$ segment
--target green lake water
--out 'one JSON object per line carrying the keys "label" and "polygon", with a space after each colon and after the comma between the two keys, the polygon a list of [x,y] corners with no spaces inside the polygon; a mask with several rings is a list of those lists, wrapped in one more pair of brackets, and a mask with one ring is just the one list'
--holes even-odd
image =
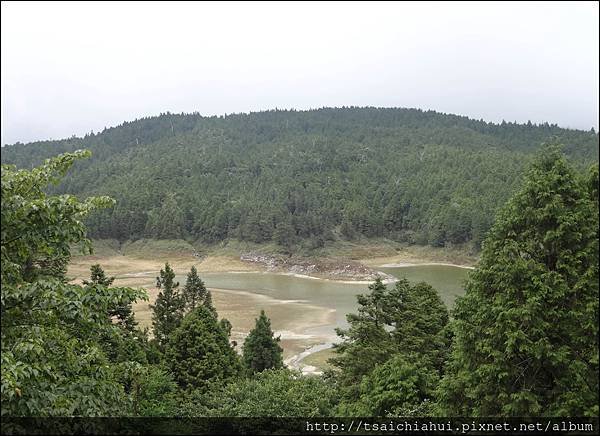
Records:
{"label": "green lake water", "polygon": [[[356,295],[368,292],[368,284],[344,283],[271,273],[206,273],[202,275],[207,287],[242,291],[261,294],[280,300],[289,300],[324,307],[330,309],[335,309],[335,325],[316,328],[313,333],[333,335],[333,327],[346,327],[346,314],[357,310]],[[464,293],[463,285],[469,273],[469,269],[443,265],[422,265],[391,268],[378,268],[378,270],[399,278],[405,277],[412,282],[426,281],[436,289],[447,306],[451,308],[456,297]],[[185,282],[185,277],[180,277],[181,284]]]}
{"label": "green lake water", "polygon": [[428,283],[436,289],[439,293],[441,298],[448,307],[452,308],[456,297],[464,294],[464,284],[468,276],[470,269],[463,268],[445,265],[423,265],[421,266],[415,266],[392,268],[380,268],[380,270],[398,278],[405,277],[412,282],[419,282],[423,281]]}

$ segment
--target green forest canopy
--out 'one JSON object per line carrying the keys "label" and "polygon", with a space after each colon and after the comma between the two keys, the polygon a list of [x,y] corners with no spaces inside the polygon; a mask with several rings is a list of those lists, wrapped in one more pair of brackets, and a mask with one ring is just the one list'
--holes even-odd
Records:
{"label": "green forest canopy", "polygon": [[91,217],[87,222],[91,237],[124,240],[144,238],[178,239],[211,243],[233,238],[257,243],[271,241],[288,248],[300,243],[316,248],[338,238],[385,237],[402,242],[440,246],[470,242],[477,249],[491,225],[497,208],[509,198],[521,181],[522,172],[541,143],[555,140],[565,145],[564,151],[577,167],[586,167],[598,160],[598,133],[566,129],[547,124],[490,123],[465,117],[415,109],[392,109],[347,107],[300,111],[280,110],[206,118],[198,114],[164,114],[127,123],[79,138],[10,145],[3,148],[2,161],[30,169],[52,155],[83,148],[93,151],[90,160],[79,161],[52,193],[72,193],[78,196],[105,194],[117,200],[116,206]]}
{"label": "green forest canopy", "polygon": [[[530,166],[519,189],[500,210],[485,242],[479,263],[467,281],[465,297],[459,298],[452,319],[436,291],[425,283],[412,285],[402,280],[389,290],[379,279],[369,287],[369,294],[358,296],[358,314],[348,314],[349,329],[337,331],[343,341],[336,348],[335,368],[322,377],[306,377],[279,367],[280,357],[265,315],[262,325],[264,342],[253,350],[276,352],[258,371],[241,371],[241,362],[228,337],[229,326],[208,305],[210,293],[205,293],[203,305],[188,312],[166,340],[166,353],[132,323],[113,322],[112,317],[126,316],[133,301],[148,298],[143,290],[110,287],[112,280],[97,265],[83,286],[70,283],[65,270],[74,243],[90,247],[82,217],[113,202],[109,197],[94,197],[81,202],[69,195],[50,196],[45,193],[46,184],[60,179],[77,159],[90,156],[88,151],[61,155],[30,171],[2,166],[1,273],[2,417],[33,416],[317,416],[543,416],[598,417],[598,165],[582,173],[567,162],[557,146],[545,147]],[[163,292],[172,278],[166,265],[160,281]],[[177,310],[177,297],[168,306]],[[21,425],[38,426],[36,419]]]}

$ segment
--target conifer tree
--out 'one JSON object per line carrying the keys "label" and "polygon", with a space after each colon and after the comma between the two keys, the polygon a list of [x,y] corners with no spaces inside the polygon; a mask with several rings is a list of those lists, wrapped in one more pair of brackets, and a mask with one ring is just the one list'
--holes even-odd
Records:
{"label": "conifer tree", "polygon": [[231,335],[232,324],[231,323],[228,319],[224,318],[222,318],[219,322],[220,327],[221,327],[228,337],[232,336]]}
{"label": "conifer tree", "polygon": [[597,175],[583,181],[566,161],[558,148],[551,146],[545,148],[529,169],[522,188],[502,209],[485,243],[478,267],[471,275],[466,287],[466,295],[457,302],[455,314],[455,341],[447,371],[440,388],[442,414],[469,416],[598,416],[598,238]]}
{"label": "conifer tree", "polygon": [[192,266],[190,271],[187,276],[186,283],[183,289],[182,295],[185,301],[186,309],[190,311],[194,309],[198,305],[203,303],[207,294],[207,290],[204,283],[198,275],[196,267]]}
{"label": "conifer tree", "polygon": [[390,306],[395,310],[391,316],[394,329],[390,332],[393,341],[401,354],[417,358],[431,368],[441,372],[449,352],[450,342],[448,338],[448,330],[449,312],[436,290],[430,285],[424,282],[412,285],[404,279],[397,282],[394,289],[390,293]]}
{"label": "conifer tree", "polygon": [[437,372],[426,366],[418,359],[412,359],[402,354],[396,354],[384,363],[376,366],[374,370],[363,378],[360,385],[360,396],[358,401],[349,403],[342,402],[338,407],[337,415],[348,416],[427,416],[431,415],[432,404],[431,400],[434,395],[436,386],[439,381],[439,376]]}
{"label": "conifer tree", "polygon": [[280,338],[275,338],[271,326],[270,320],[265,314],[264,310],[261,310],[260,316],[256,320],[254,329],[251,330],[242,347],[243,357],[243,361],[247,369],[253,372],[261,372],[267,369],[278,369],[283,367],[282,352],[283,351],[279,344]]}
{"label": "conifer tree", "polygon": [[360,382],[377,367],[396,355],[403,355],[406,360],[417,362],[424,370],[438,372],[442,369],[449,347],[447,335],[448,311],[435,289],[425,283],[410,284],[406,279],[401,279],[389,290],[379,277],[369,287],[370,293],[357,296],[359,306],[357,314],[348,314],[347,318],[349,325],[349,329],[337,329],[338,335],[342,338],[342,342],[335,345],[336,356],[329,361],[338,369],[334,373],[342,391],[343,401],[351,403],[360,397]]}
{"label": "conifer tree", "polygon": [[152,320],[154,336],[160,346],[165,347],[167,343],[169,335],[179,326],[183,317],[184,301],[178,291],[179,282],[174,282],[175,273],[167,262],[165,268],[160,270],[160,277],[157,277],[157,286],[160,290],[155,305],[152,306],[153,312]]}
{"label": "conifer tree", "polygon": [[181,325],[172,333],[166,352],[166,362],[180,386],[184,388],[202,387],[211,381],[226,380],[238,374],[240,369],[239,358],[229,343],[227,336],[217,321],[212,312],[205,307],[200,306],[185,316]]}
{"label": "conifer tree", "polygon": [[99,264],[95,264],[90,267],[91,274],[90,275],[90,280],[83,280],[83,285],[97,284],[106,286],[110,286],[114,281],[115,277],[107,277],[105,272]]}
{"label": "conifer tree", "polygon": [[296,239],[295,230],[292,224],[291,218],[288,216],[278,223],[276,227],[274,232],[273,237],[277,244],[283,247],[287,250],[289,250],[295,242]]}
{"label": "conifer tree", "polygon": [[[133,332],[138,325],[134,315],[131,300],[121,300],[111,304],[108,311],[108,316],[115,319],[120,326],[128,331]],[[98,264],[95,264],[90,267],[91,272],[90,276],[90,280],[83,280],[83,285],[99,285],[108,287],[111,286],[115,279],[115,277],[107,277],[102,267]]]}
{"label": "conifer tree", "polygon": [[202,306],[206,308],[209,312],[213,314],[215,320],[218,316],[217,312],[212,302],[212,296],[211,292],[207,289],[204,299],[202,303]]}
{"label": "conifer tree", "polygon": [[329,361],[340,370],[337,375],[341,385],[346,387],[353,386],[357,389],[362,377],[371,372],[376,365],[388,359],[395,350],[395,346],[391,340],[390,334],[385,328],[386,322],[385,310],[390,307],[387,303],[388,299],[388,291],[381,279],[377,278],[375,282],[368,286],[369,294],[357,296],[358,306],[358,314],[351,313],[346,316],[349,325],[347,329],[335,329],[342,341],[334,345],[335,357]]}
{"label": "conifer tree", "polygon": [[184,214],[179,206],[175,193],[168,193],[162,202],[162,206],[149,212],[145,230],[144,231],[147,236],[163,239],[178,239],[182,237],[184,232]]}

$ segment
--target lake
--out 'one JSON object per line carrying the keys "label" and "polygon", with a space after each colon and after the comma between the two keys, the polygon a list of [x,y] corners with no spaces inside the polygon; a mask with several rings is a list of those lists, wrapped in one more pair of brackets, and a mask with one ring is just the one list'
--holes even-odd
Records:
{"label": "lake", "polygon": [[[362,283],[339,282],[272,273],[203,273],[202,278],[208,287],[218,294],[219,290],[237,291],[269,298],[246,303],[246,305],[256,305],[254,311],[257,315],[265,301],[272,302],[264,309],[273,320],[274,327],[285,329],[290,317],[294,317],[291,305],[297,308],[299,316],[304,307],[328,309],[332,313],[327,322],[317,326],[310,325],[310,319],[298,333],[331,338],[335,337],[334,327],[347,327],[346,314],[357,310],[356,295],[368,292],[368,284]],[[378,269],[383,272],[399,278],[405,277],[412,282],[426,281],[436,289],[447,306],[451,308],[456,297],[464,293],[463,286],[470,270],[463,268],[445,265],[420,265]],[[235,293],[229,293],[227,301],[233,301]],[[273,300],[288,304],[272,305]],[[185,283],[185,277],[178,277],[181,283]],[[290,328],[291,331],[299,328]]]}
{"label": "lake", "polygon": [[391,268],[379,268],[381,271],[399,278],[406,277],[409,281],[414,283],[424,281],[428,283],[436,289],[439,293],[441,298],[448,307],[452,308],[456,297],[464,294],[464,284],[471,269],[446,265],[420,265],[418,266],[410,266]]}

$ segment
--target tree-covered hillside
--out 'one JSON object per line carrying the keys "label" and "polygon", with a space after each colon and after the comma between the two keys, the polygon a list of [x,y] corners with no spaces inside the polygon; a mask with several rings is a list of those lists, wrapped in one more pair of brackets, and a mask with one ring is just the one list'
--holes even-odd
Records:
{"label": "tree-covered hillside", "polygon": [[496,209],[506,201],[519,184],[523,170],[541,143],[556,140],[564,144],[564,151],[577,167],[585,167],[598,160],[598,134],[543,124],[488,123],[463,117],[413,109],[328,108],[308,111],[275,111],[204,118],[198,114],[167,114],[130,122],[81,138],[10,145],[2,149],[2,162],[29,168],[56,154],[83,148],[93,151],[92,159],[78,162],[54,192],[82,196],[104,194],[117,199],[116,207],[92,217],[88,223],[92,237],[125,240],[145,237],[170,239],[181,238],[210,243],[232,238],[256,242],[273,241],[288,249],[299,243],[315,248],[337,238],[384,237],[406,242],[438,246],[470,242],[477,248],[493,220]]}
{"label": "tree-covered hillside", "polygon": [[[60,180],[77,159],[90,156],[90,152],[64,153],[31,170],[18,170],[2,165],[0,233],[1,434],[79,434],[84,426],[87,434],[122,433],[144,424],[105,419],[91,423],[61,419],[53,422],[50,417],[178,417],[179,421],[150,421],[150,433],[198,433],[198,423],[179,418],[222,417],[263,417],[258,421],[235,421],[230,433],[248,434],[257,425],[276,434],[292,433],[314,417],[445,417],[533,417],[543,419],[571,417],[578,432],[598,429],[598,165],[583,172],[575,169],[554,144],[538,153],[511,198],[501,208],[483,246],[480,260],[466,281],[466,294],[458,299],[451,317],[438,292],[427,283],[410,283],[405,278],[387,286],[378,277],[365,294],[357,295],[357,311],[347,315],[348,328],[335,330],[340,338],[326,374],[306,376],[283,367],[282,350],[263,310],[243,344],[241,359],[230,336],[232,323],[220,317],[195,267],[191,269],[181,290],[168,261],[157,279],[158,296],[153,307],[153,340],[138,325],[133,310],[135,301],[148,299],[146,290],[112,286],[115,278],[107,276],[100,264],[91,265],[90,278],[80,285],[72,282],[65,271],[75,245],[92,248],[82,218],[114,203],[109,197],[92,197],[81,203],[71,195],[49,196],[44,191],[49,182]],[[301,417],[300,427],[281,427],[283,417]],[[216,421],[207,421],[207,431],[213,431]],[[551,432],[561,432],[555,419]]]}

